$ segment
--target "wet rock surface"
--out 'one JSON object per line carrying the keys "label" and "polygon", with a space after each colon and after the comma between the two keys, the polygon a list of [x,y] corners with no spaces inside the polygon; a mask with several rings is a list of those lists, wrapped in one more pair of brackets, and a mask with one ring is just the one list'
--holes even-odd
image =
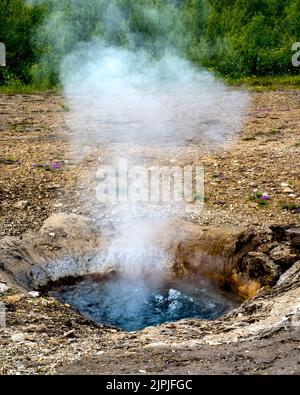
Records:
{"label": "wet rock surface", "polygon": [[272,373],[299,374],[299,296],[299,265],[292,267],[275,287],[252,300],[247,301],[238,309],[222,319],[213,322],[194,320],[187,320],[146,329],[140,332],[128,333],[96,325],[86,320],[66,306],[50,298],[31,298],[26,294],[7,296],[4,300],[7,313],[7,327],[1,330],[1,373],[62,373],[73,374],[126,373],[139,374],[140,369],[150,373],[202,373],[261,374]]}
{"label": "wet rock surface", "polygon": [[[163,263],[166,271],[182,276],[188,273],[196,273],[212,279],[222,286],[227,286],[244,298],[255,296],[262,287],[274,285],[282,274],[292,266],[299,258],[299,250],[290,240],[291,228],[295,234],[298,228],[280,227],[281,242],[278,242],[278,231],[276,227],[266,233],[235,227],[203,227],[180,220],[152,221],[147,225],[147,241],[150,247],[155,247],[153,259],[159,259],[156,251],[163,251],[167,258]],[[0,241],[1,261],[1,271],[4,278],[9,278],[11,282],[28,290],[36,289],[63,278],[97,274],[106,275],[113,271],[118,271],[119,267],[106,260],[109,247],[118,243],[118,233],[110,239],[103,236],[93,220],[79,215],[60,213],[47,219],[39,232],[31,232],[24,234],[21,238],[7,237]],[[134,226],[127,231],[135,231]],[[120,245],[126,249],[126,245]]]}

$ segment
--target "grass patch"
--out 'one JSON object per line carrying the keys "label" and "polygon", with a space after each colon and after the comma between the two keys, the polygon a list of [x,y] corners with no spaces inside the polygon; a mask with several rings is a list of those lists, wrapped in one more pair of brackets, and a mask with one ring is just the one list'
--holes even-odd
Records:
{"label": "grass patch", "polygon": [[50,89],[49,87],[37,86],[32,84],[28,85],[27,85],[17,82],[7,85],[0,86],[0,94],[9,95],[25,94],[29,95],[34,94],[60,93],[60,88],[58,87],[54,87]]}
{"label": "grass patch", "polygon": [[269,135],[276,135],[281,133],[280,130],[276,129],[272,129],[269,131]]}
{"label": "grass patch", "polygon": [[4,159],[7,161],[16,162],[19,160],[14,156],[12,155],[7,155]]}
{"label": "grass patch", "polygon": [[20,165],[21,163],[22,162],[15,157],[11,155],[9,155],[3,158],[0,158],[0,164],[7,165]]}
{"label": "grass patch", "polygon": [[280,205],[281,209],[291,211],[299,210],[300,209],[300,205],[295,203],[290,204],[288,203],[282,203],[284,202],[280,203]]}
{"label": "grass patch", "polygon": [[270,199],[270,197],[269,196],[264,194],[261,192],[255,192],[257,193],[253,193],[248,196],[248,199],[253,202],[257,203],[259,206],[264,207],[269,207]]}
{"label": "grass patch", "polygon": [[272,76],[255,76],[239,78],[225,77],[225,81],[229,84],[235,86],[239,86],[244,87],[250,90],[259,91],[263,91],[283,89],[300,89],[300,74],[298,75]]}
{"label": "grass patch", "polygon": [[21,122],[19,123],[15,123],[11,125],[11,130],[17,132],[22,132],[27,130],[31,130],[32,126],[32,123],[28,122]]}
{"label": "grass patch", "polygon": [[[300,89],[300,75],[270,76],[256,76],[236,78],[225,76],[225,77],[217,73],[215,77],[226,82],[230,85],[240,87],[254,91],[263,91],[285,89]],[[42,85],[31,84],[27,85],[23,84],[18,80],[14,80],[6,85],[0,86],[0,94],[12,95],[23,94],[56,93],[60,93],[62,87],[58,86],[50,88],[48,84]],[[62,107],[63,111],[69,111],[66,105],[66,108]],[[209,69],[213,72],[215,70]]]}

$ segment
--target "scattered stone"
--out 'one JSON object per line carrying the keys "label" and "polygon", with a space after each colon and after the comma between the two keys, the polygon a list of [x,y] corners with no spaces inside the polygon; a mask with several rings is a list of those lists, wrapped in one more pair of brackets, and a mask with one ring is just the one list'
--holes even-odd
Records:
{"label": "scattered stone", "polygon": [[291,245],[293,248],[300,249],[300,228],[291,228],[293,229],[288,229],[286,232],[288,239],[291,243]]}
{"label": "scattered stone", "polygon": [[167,344],[162,342],[158,342],[156,343],[151,343],[147,345],[144,346],[145,349],[168,349],[171,347]]}
{"label": "scattered stone", "polygon": [[17,333],[11,336],[11,340],[15,343],[20,343],[25,341],[25,335],[22,333]]}
{"label": "scattered stone", "polygon": [[49,236],[53,238],[57,235],[53,232],[50,232],[49,235]]}
{"label": "scattered stone", "polygon": [[290,194],[294,192],[291,188],[288,187],[284,189],[283,190],[282,192],[286,194]]}
{"label": "scattered stone", "polygon": [[0,283],[0,294],[2,294],[6,293],[9,289],[9,287],[4,283]]}
{"label": "scattered stone", "polygon": [[14,204],[14,208],[23,210],[24,209],[28,206],[28,202],[27,200],[23,200],[21,201],[20,201]]}
{"label": "scattered stone", "polygon": [[76,330],[71,330],[69,331],[65,333],[64,333],[62,337],[65,338],[74,337],[75,331]]}
{"label": "scattered stone", "polygon": [[40,293],[35,291],[32,291],[28,293],[29,296],[33,298],[38,298],[40,295]]}
{"label": "scattered stone", "polygon": [[205,342],[211,346],[215,346],[220,345],[223,343],[217,340],[205,340]]}
{"label": "scattered stone", "polygon": [[61,203],[57,203],[52,206],[55,208],[62,208],[63,206],[63,204]]}
{"label": "scattered stone", "polygon": [[288,187],[289,187],[289,183],[287,182],[283,182],[282,184],[281,182],[281,187],[285,188]]}
{"label": "scattered stone", "polygon": [[292,250],[290,246],[286,245],[280,245],[271,250],[269,254],[269,255],[272,260],[277,263],[286,266],[284,267],[290,266],[297,260],[297,256]]}
{"label": "scattered stone", "polygon": [[62,188],[61,187],[61,185],[59,184],[52,184],[48,185],[48,190],[54,190]]}
{"label": "scattered stone", "polygon": [[13,304],[17,303],[23,299],[24,295],[22,294],[15,294],[17,295],[12,295],[7,297],[7,299],[6,299],[8,303]]}
{"label": "scattered stone", "polygon": [[34,334],[41,333],[46,333],[47,331],[47,326],[45,324],[35,325],[37,324],[32,324],[26,327],[26,331],[30,333],[36,333]]}

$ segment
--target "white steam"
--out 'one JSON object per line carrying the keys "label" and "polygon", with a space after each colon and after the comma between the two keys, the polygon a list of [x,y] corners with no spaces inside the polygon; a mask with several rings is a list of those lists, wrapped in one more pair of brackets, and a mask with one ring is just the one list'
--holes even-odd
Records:
{"label": "white steam", "polygon": [[[53,30],[57,30],[56,51],[65,50],[60,66],[60,77],[69,111],[66,115],[66,122],[71,131],[74,144],[89,147],[103,147],[110,149],[112,142],[124,148],[112,150],[111,161],[105,165],[113,164],[120,158],[127,158],[134,165],[141,165],[135,158],[124,152],[132,145],[161,148],[170,149],[186,146],[187,142],[214,147],[230,142],[239,131],[243,112],[249,98],[245,92],[231,89],[213,76],[210,72],[196,68],[178,52],[165,36],[156,37],[149,50],[143,42],[143,35],[129,30],[122,10],[116,1],[92,0],[93,5],[99,14],[99,29],[105,32],[98,39],[94,33],[89,40],[79,41],[68,50],[65,44],[71,33],[79,35],[82,26],[77,20],[76,12],[64,19],[63,2],[57,1],[50,18],[45,24],[45,31],[53,35]],[[138,223],[139,228],[135,228],[134,217],[122,212],[118,213],[132,223],[131,235],[120,230],[120,239],[111,246],[107,259],[121,262],[121,271],[131,278],[133,274],[140,277],[145,270],[151,268],[159,273],[163,263],[170,258],[163,252],[157,252],[151,244],[147,231],[148,221]],[[156,10],[146,7],[142,17],[151,25],[171,27],[172,21]],[[106,40],[106,36],[112,37],[124,33],[127,49],[112,44],[112,40]],[[74,0],[70,3],[79,13],[87,13],[86,2],[81,0]],[[176,15],[175,6],[169,5],[172,15]],[[141,13],[141,7],[136,0],[136,7]],[[153,48],[161,50],[153,56]],[[147,152],[142,160],[147,161]]]}
{"label": "white steam", "polygon": [[124,49],[108,47],[98,42],[91,42],[84,45],[66,57],[61,69],[61,78],[70,109],[67,119],[68,125],[75,135],[76,140],[88,145],[107,143],[139,143],[158,146],[165,142],[169,147],[183,144],[187,139],[195,142],[221,144],[230,141],[239,129],[243,110],[247,101],[246,92],[234,91],[215,79],[210,72],[198,70],[187,61],[175,55],[166,53],[158,60],[153,60],[146,54],[132,52]]}

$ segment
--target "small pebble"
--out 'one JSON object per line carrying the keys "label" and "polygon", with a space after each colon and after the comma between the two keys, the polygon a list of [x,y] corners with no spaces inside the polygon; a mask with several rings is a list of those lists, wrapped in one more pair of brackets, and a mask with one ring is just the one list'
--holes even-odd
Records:
{"label": "small pebble", "polygon": [[53,205],[55,209],[56,208],[60,208],[63,207],[63,204],[61,203],[57,203]]}
{"label": "small pebble", "polygon": [[286,188],[284,187],[289,187],[289,183],[287,182],[283,182],[282,184],[281,182],[281,187]]}
{"label": "small pebble", "polygon": [[0,283],[0,294],[2,294],[6,293],[9,289],[9,288],[6,284],[2,283]]}
{"label": "small pebble", "polygon": [[35,291],[32,291],[28,293],[29,296],[33,298],[36,298],[40,296],[40,293]]}
{"label": "small pebble", "polygon": [[14,204],[14,207],[17,209],[21,209],[21,210],[25,209],[28,205],[28,201],[24,200],[22,201],[20,201]]}
{"label": "small pebble", "polygon": [[17,333],[11,336],[11,340],[16,343],[20,343],[25,341],[25,335],[22,333]]}
{"label": "small pebble", "polygon": [[289,194],[295,192],[290,188],[285,188],[283,191],[283,193]]}

